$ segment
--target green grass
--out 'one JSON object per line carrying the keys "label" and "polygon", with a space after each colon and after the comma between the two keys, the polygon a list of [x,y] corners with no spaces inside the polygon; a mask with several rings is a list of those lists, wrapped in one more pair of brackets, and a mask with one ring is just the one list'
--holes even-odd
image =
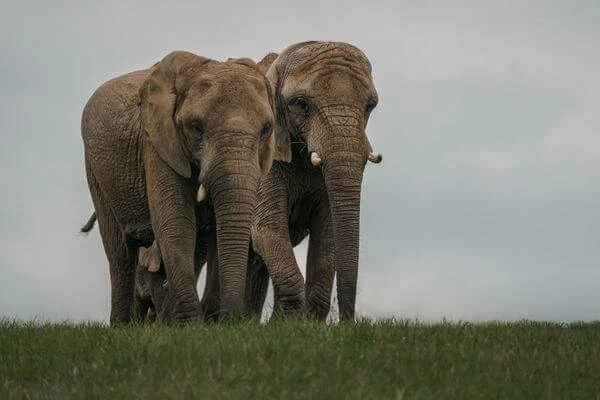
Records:
{"label": "green grass", "polygon": [[43,324],[8,322],[0,322],[0,399],[23,398],[179,399],[183,398],[222,399],[245,398],[268,399],[455,399],[493,398],[514,399],[600,399],[600,323],[570,325],[531,322],[478,324],[448,323],[429,325],[412,322],[363,322],[338,326],[291,320],[261,325],[255,322],[221,326],[196,324],[180,327],[149,325],[112,328],[100,325]]}

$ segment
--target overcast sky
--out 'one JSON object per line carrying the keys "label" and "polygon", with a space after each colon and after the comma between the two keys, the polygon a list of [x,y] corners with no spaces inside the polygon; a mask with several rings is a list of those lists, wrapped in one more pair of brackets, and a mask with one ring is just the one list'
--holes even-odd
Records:
{"label": "overcast sky", "polygon": [[77,232],[93,210],[85,177],[80,126],[81,110],[90,95],[102,82],[126,72],[150,66],[175,48],[218,59],[247,56],[257,59],[299,41],[314,39],[346,41],[361,47],[371,61],[380,101],[369,122],[368,133],[375,150],[384,154],[383,164],[367,166],[363,188],[358,313],[370,317],[482,320],[544,319],[562,321],[600,319],[600,5],[599,1],[465,2],[390,1],[386,3],[321,1],[223,2],[180,1],[177,8],[168,1],[8,1],[0,15],[0,172],[1,189],[0,204],[0,317],[53,320],[108,320],[109,310],[109,282],[107,262],[97,230],[85,238]]}

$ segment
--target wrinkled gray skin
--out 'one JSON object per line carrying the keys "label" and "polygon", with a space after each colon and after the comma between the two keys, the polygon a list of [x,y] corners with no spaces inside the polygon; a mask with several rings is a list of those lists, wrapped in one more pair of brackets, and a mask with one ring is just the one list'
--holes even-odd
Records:
{"label": "wrinkled gray skin", "polygon": [[[156,310],[160,310],[164,304],[168,288],[168,283],[163,260],[157,242],[153,241],[149,247],[140,247],[138,251],[137,265],[135,275],[133,307],[133,318],[135,322],[154,321],[157,315]],[[197,222],[196,252],[194,263],[195,276],[197,281],[203,265],[206,261],[207,255],[206,253],[209,239],[214,238],[214,210],[205,204],[196,208]],[[94,212],[86,224],[82,227],[81,232],[87,234],[94,228],[97,217]],[[218,308],[213,315],[208,316],[203,313],[200,314],[215,320],[218,316]],[[201,300],[201,307],[204,312],[205,304]]]}
{"label": "wrinkled gray skin", "polygon": [[[135,283],[133,309],[133,318],[135,322],[152,321],[156,319],[157,311],[163,307],[167,295],[168,287],[168,283],[165,269],[156,240],[150,247],[140,247],[138,255],[138,261],[135,276]],[[206,261],[206,250],[207,240],[200,231],[197,235],[197,248],[194,271],[197,282],[202,266]],[[206,316],[204,311],[206,306],[201,300],[201,315]],[[218,317],[218,314],[209,316],[212,318]]]}
{"label": "wrinkled gray skin", "polygon": [[[360,195],[364,168],[367,160],[378,163],[382,156],[374,154],[365,132],[369,116],[378,100],[371,74],[371,66],[365,55],[357,48],[349,44],[332,42],[306,42],[290,46],[279,55],[266,73],[274,91],[277,120],[276,129],[287,132],[287,138],[292,142],[291,151],[284,159],[292,163],[276,162],[268,175],[261,183],[252,228],[253,249],[260,255],[268,270],[252,255],[249,260],[248,298],[254,311],[260,313],[265,298],[269,275],[273,281],[275,293],[275,312],[295,313],[307,307],[309,314],[319,319],[325,319],[329,311],[333,280],[336,272],[340,320],[354,320],[359,252]],[[305,283],[291,249],[310,233]]]}
{"label": "wrinkled gray skin", "polygon": [[[153,321],[156,317],[156,310],[160,310],[167,295],[168,283],[160,250],[155,240],[150,247],[140,247],[136,272],[134,299],[134,319],[139,322],[147,320]],[[204,263],[208,261],[208,275],[213,283],[211,287],[214,291],[205,293],[201,301],[201,314],[206,320],[217,321],[220,310],[218,272],[217,266],[215,229],[216,229],[214,213],[209,199],[196,209],[197,232],[196,256],[194,273],[197,282]],[[268,53],[257,65],[261,72],[265,73],[272,61],[278,56],[274,53]],[[88,232],[93,228],[93,217],[81,231]]]}
{"label": "wrinkled gray skin", "polygon": [[[365,132],[369,115],[377,103],[377,94],[372,80],[370,63],[360,50],[350,44],[331,42],[307,42],[290,46],[277,57],[272,52],[262,62],[272,62],[266,74],[274,90],[277,119],[276,130],[286,132],[292,148],[283,159],[292,163],[275,162],[268,176],[261,181],[252,229],[252,243],[247,274],[246,300],[253,313],[261,315],[270,276],[275,284],[275,313],[301,313],[307,308],[309,315],[324,320],[329,312],[334,274],[337,273],[340,320],[354,320],[359,246],[360,196],[363,172],[367,160],[376,163],[381,162],[381,156],[374,154]],[[306,285],[297,264],[292,249],[310,233]],[[211,278],[210,267],[203,299],[216,299],[219,292],[217,279]],[[277,142],[284,145],[279,151],[287,149],[287,143]],[[311,153],[316,153],[320,159],[315,161]]]}
{"label": "wrinkled gray skin", "polygon": [[[168,282],[166,278],[166,273],[160,255],[156,241],[149,248],[141,247],[138,254],[138,264],[135,275],[134,304],[133,317],[135,321],[140,322],[147,320],[154,321],[156,318],[156,310],[162,308],[167,292]],[[152,264],[152,269],[148,266]]]}
{"label": "wrinkled gray skin", "polygon": [[[156,319],[156,310],[162,309],[168,290],[168,282],[160,249],[155,240],[150,247],[139,247],[135,279],[134,302],[134,320],[140,322],[148,320],[152,321]],[[210,205],[210,201],[206,201],[202,206],[198,206],[196,211],[197,231],[197,238],[194,269],[196,283],[203,267],[207,260],[209,246],[214,254],[216,251],[214,211]],[[212,301],[217,301],[217,304],[209,303],[207,299],[201,299],[201,316],[206,319],[217,320],[219,313],[219,293],[213,293],[215,299],[208,299]],[[215,261],[211,254],[211,263]]]}
{"label": "wrinkled gray skin", "polygon": [[[269,84],[251,60],[229,60],[223,63],[207,59],[185,52],[173,52],[150,69],[130,73],[107,82],[92,95],[83,112],[82,125],[87,177],[110,270],[111,282],[111,324],[129,322],[133,316],[135,266],[139,247],[150,246],[155,238],[162,254],[168,287],[158,315],[163,321],[184,321],[201,316],[202,309],[195,286],[205,248],[213,248],[213,258],[221,254],[217,279],[220,316],[245,314],[246,269],[251,221],[261,174],[268,171],[274,157],[285,158],[285,154],[277,154],[275,149],[285,148],[286,136],[278,145],[272,131],[273,115]],[[198,225],[197,191],[200,196],[199,181],[206,190],[215,212],[216,226],[209,234]],[[202,245],[204,241],[213,242],[206,246]]]}

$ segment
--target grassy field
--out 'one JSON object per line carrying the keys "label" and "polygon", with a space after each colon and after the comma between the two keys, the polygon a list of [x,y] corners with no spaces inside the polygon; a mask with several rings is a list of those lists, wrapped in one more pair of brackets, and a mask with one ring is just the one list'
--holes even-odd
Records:
{"label": "grassy field", "polygon": [[221,326],[196,324],[180,327],[149,325],[113,328],[97,325],[0,323],[0,399],[23,398],[179,399],[183,398],[222,399],[245,398],[268,399],[475,399],[600,399],[600,323],[566,325],[543,323],[479,324],[445,323],[429,325],[412,322],[364,322],[338,326],[302,321],[276,321],[265,326],[255,322]]}

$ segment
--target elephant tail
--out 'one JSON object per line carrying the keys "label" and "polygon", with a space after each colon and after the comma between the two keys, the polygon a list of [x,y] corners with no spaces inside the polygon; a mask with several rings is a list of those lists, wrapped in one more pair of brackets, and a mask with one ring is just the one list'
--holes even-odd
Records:
{"label": "elephant tail", "polygon": [[80,232],[83,233],[89,233],[94,226],[97,219],[96,213],[94,212],[90,217],[84,226],[82,227]]}

